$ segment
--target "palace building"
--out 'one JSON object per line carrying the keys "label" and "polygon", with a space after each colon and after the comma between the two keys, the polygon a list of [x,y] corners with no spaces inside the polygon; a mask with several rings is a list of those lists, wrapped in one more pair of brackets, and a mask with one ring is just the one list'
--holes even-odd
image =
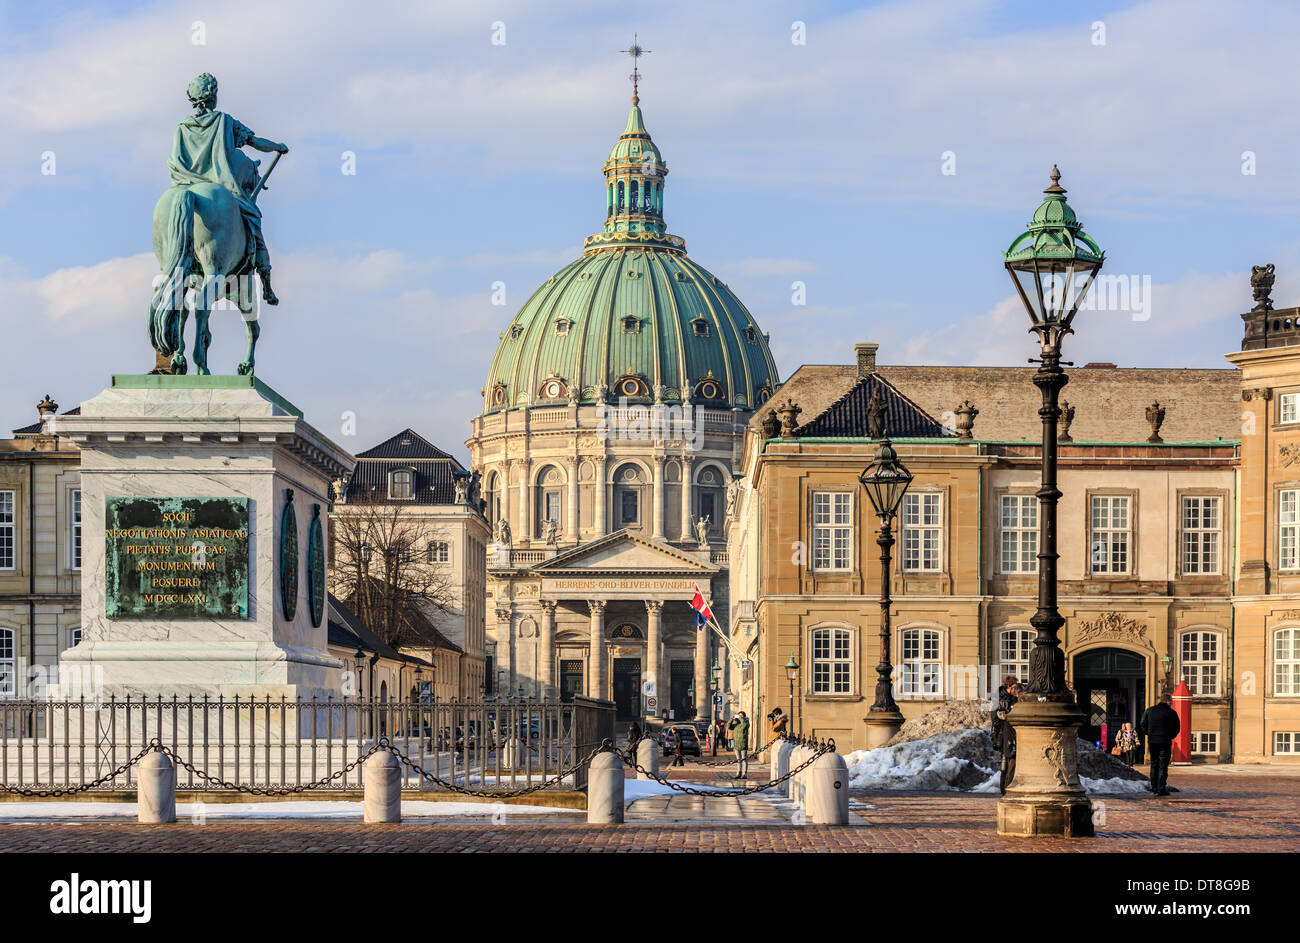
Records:
{"label": "palace building", "polygon": [[698,586],[725,626],[728,578],[722,521],[751,411],[769,399],[779,380],[765,333],[727,285],[688,256],[684,240],[668,233],[664,220],[666,163],[647,131],[635,89],[627,123],[604,163],[605,227],[585,240],[583,254],[543,283],[501,333],[468,443],[494,533],[488,566],[489,630],[496,673],[507,692],[532,696],[587,696],[614,700],[619,718],[708,716],[711,667],[716,655],[712,632],[699,630],[689,602]]}
{"label": "palace building", "polygon": [[[1041,429],[1032,368],[885,366],[876,364],[877,344],[858,344],[854,365],[801,367],[752,419],[745,437],[743,473],[728,530],[732,637],[758,669],[732,678],[738,703],[754,714],[793,708],[796,728],[852,749],[865,748],[880,646],[878,520],[858,480],[880,440],[868,428],[872,396],[884,402],[884,429],[915,478],[899,511],[891,570],[894,695],[905,718],[917,717],[945,699],[988,697],[1005,674],[1026,675],[1036,600]],[[1247,315],[1244,350],[1227,358],[1240,369],[1118,369],[1111,363],[1070,369],[1059,435],[1059,590],[1068,681],[1088,719],[1080,736],[1112,742],[1116,730],[1183,680],[1191,691],[1191,751],[1194,761],[1285,762],[1300,758],[1300,410],[1300,308],[1274,312],[1266,299]],[[792,655],[799,668],[793,685],[784,669]]]}

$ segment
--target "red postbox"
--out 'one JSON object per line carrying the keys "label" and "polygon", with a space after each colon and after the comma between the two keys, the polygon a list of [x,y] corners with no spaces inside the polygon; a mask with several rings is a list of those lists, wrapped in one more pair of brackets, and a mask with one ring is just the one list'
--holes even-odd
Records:
{"label": "red postbox", "polygon": [[1192,695],[1184,679],[1180,681],[1172,693],[1173,707],[1179,718],[1180,730],[1172,745],[1172,763],[1182,765],[1190,765],[1190,712]]}

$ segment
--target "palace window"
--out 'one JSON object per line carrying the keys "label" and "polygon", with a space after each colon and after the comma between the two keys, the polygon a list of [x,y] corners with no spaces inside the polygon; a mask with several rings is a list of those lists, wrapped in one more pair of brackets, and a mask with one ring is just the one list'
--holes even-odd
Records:
{"label": "palace window", "polygon": [[76,570],[81,570],[82,548],[82,493],[80,489],[75,489],[70,492],[70,553],[71,569]]}
{"label": "palace window", "polygon": [[1281,394],[1279,398],[1279,423],[1294,423],[1300,420],[1300,393],[1293,392]]}
{"label": "palace window", "polygon": [[813,549],[812,564],[814,570],[848,570],[851,564],[852,540],[852,494],[845,492],[814,492],[813,497]]}
{"label": "palace window", "polygon": [[1300,731],[1274,731],[1273,750],[1274,755],[1292,755],[1300,753]]}
{"label": "palace window", "polygon": [[899,690],[902,695],[916,697],[941,695],[940,632],[930,629],[909,629],[901,633],[900,644],[902,655],[900,666]]}
{"label": "palace window", "polygon": [[450,547],[448,542],[442,541],[431,541],[427,544],[426,553],[426,562],[429,564],[444,564],[450,561]]}
{"label": "palace window", "polygon": [[1182,551],[1181,558],[1183,575],[1219,573],[1219,551],[1221,527],[1220,502],[1219,497],[1201,496],[1182,497]]}
{"label": "palace window", "polygon": [[1218,753],[1218,731],[1193,731],[1190,735],[1190,743],[1191,753],[1197,755],[1214,755]]}
{"label": "palace window", "polygon": [[1038,531],[1038,499],[1032,495],[1003,495],[1000,499],[1001,543],[1001,573],[1037,573]]}
{"label": "palace window", "polygon": [[16,692],[15,653],[15,635],[14,630],[6,628],[0,628],[0,697],[13,697]]}
{"label": "palace window", "polygon": [[74,647],[82,642],[83,635],[83,630],[79,627],[73,627],[68,630],[68,647]]}
{"label": "palace window", "polygon": [[414,473],[410,470],[395,470],[390,474],[389,487],[389,500],[413,500],[413,481]]}
{"label": "palace window", "polygon": [[815,629],[811,634],[812,656],[812,693],[828,695],[852,693],[851,633],[847,630],[835,628]]}
{"label": "palace window", "polygon": [[942,563],[941,551],[942,543],[942,494],[933,492],[907,494],[904,499],[903,514],[903,553],[902,568],[906,571],[929,572],[940,571]]}
{"label": "palace window", "polygon": [[15,570],[16,551],[15,492],[11,490],[0,491],[0,570]]}
{"label": "palace window", "polygon": [[1300,695],[1300,628],[1286,628],[1277,630],[1274,634],[1274,686],[1273,695],[1278,696],[1293,696]]}
{"label": "palace window", "polygon": [[999,680],[1006,675],[1011,674],[1023,682],[1028,677],[1030,656],[1036,635],[1035,631],[1027,629],[1013,629],[1000,632],[999,643]]}
{"label": "palace window", "polygon": [[1279,567],[1283,570],[1291,570],[1300,569],[1300,490],[1284,490],[1279,493]]}
{"label": "palace window", "polygon": [[1130,568],[1130,498],[1126,496],[1093,495],[1091,499],[1091,569],[1094,574],[1127,574]]}
{"label": "palace window", "polygon": [[1194,697],[1219,697],[1220,656],[1219,651],[1219,637],[1217,633],[1205,631],[1184,632],[1181,637],[1181,673]]}

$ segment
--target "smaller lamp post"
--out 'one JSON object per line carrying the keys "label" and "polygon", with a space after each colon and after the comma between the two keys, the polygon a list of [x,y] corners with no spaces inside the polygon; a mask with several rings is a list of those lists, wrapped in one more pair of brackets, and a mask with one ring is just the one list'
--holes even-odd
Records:
{"label": "smaller lamp post", "polygon": [[718,711],[716,697],[719,687],[720,676],[722,670],[715,655],[714,661],[710,669],[710,684],[712,697],[711,698],[711,715],[713,723],[716,725]]}
{"label": "smaller lamp post", "polygon": [[874,702],[865,721],[868,726],[867,745],[870,750],[882,746],[897,733],[904,720],[892,695],[891,622],[891,553],[895,540],[892,531],[893,520],[913,479],[912,475],[899,459],[888,437],[882,439],[871,463],[859,478],[881,523],[877,542],[881,552],[880,598],[880,649]]}
{"label": "smaller lamp post", "polygon": [[[800,667],[793,653],[792,653],[784,667],[786,672],[789,685],[790,723],[792,730],[794,722],[794,692]],[[799,732],[801,735],[801,726]]]}

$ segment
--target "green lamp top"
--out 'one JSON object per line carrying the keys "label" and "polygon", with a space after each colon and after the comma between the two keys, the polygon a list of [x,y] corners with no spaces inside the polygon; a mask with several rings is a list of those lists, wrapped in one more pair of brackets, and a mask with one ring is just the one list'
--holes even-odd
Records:
{"label": "green lamp top", "polygon": [[1044,200],[1034,213],[1026,231],[1016,237],[1004,254],[1004,260],[1010,264],[1037,261],[1061,263],[1074,261],[1099,265],[1104,261],[1105,253],[1088,234],[1082,231],[1082,225],[1066,200],[1066,190],[1059,185],[1061,174],[1054,164],[1050,176],[1052,183],[1044,192]]}

